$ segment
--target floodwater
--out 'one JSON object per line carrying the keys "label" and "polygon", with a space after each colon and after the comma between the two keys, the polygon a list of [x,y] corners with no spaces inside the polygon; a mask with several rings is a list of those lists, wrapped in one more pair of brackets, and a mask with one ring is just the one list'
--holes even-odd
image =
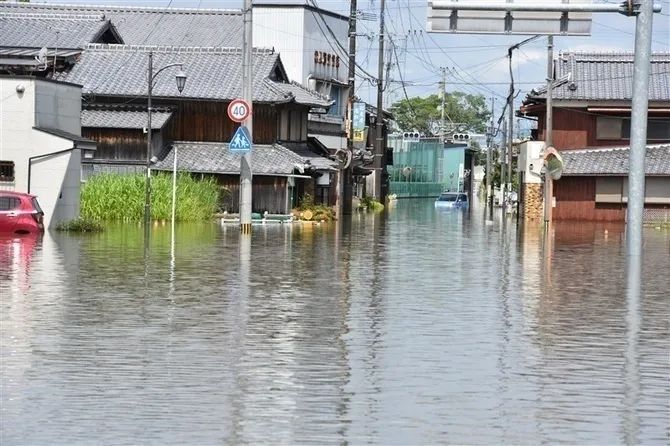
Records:
{"label": "floodwater", "polygon": [[141,227],[115,227],[99,235],[77,236],[51,232],[42,239],[0,240],[0,324],[1,348],[0,441],[2,445],[273,444],[668,444],[670,437],[670,232],[646,228],[642,294],[637,300],[626,295],[624,227],[619,226],[557,225],[547,239],[539,229],[486,223],[479,209],[468,213],[435,211],[431,201],[402,201],[384,218],[370,214],[355,215],[350,225],[280,225],[256,227],[249,244],[235,228],[211,224],[177,226],[173,250],[169,226],[155,228],[146,262]]}

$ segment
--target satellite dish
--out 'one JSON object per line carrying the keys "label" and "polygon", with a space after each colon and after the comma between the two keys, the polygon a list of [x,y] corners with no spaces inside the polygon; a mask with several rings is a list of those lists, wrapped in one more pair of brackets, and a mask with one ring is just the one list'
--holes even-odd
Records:
{"label": "satellite dish", "polygon": [[46,47],[42,47],[39,51],[37,57],[36,55],[35,59],[38,64],[38,68],[42,70],[46,70],[47,68],[47,49]]}
{"label": "satellite dish", "polygon": [[556,180],[560,179],[563,171],[564,163],[562,158],[559,152],[553,147],[549,147],[544,150],[543,160],[544,159],[545,174],[549,176],[551,179]]}
{"label": "satellite dish", "polygon": [[405,166],[402,170],[402,172],[403,176],[408,177],[412,174],[413,170],[413,168],[409,166]]}

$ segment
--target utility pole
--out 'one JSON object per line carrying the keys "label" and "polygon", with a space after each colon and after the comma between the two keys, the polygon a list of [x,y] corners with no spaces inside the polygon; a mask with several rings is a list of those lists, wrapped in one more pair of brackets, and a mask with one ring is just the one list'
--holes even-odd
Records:
{"label": "utility pole", "polygon": [[493,146],[494,124],[494,104],[495,98],[491,97],[491,119],[490,126],[488,134],[487,142],[486,165],[486,203],[489,208],[489,215],[492,211],[493,203],[491,181],[491,151]]}
{"label": "utility pole", "polygon": [[499,150],[500,164],[500,181],[501,203],[503,206],[503,214],[504,212],[504,204],[505,194],[504,187],[505,183],[506,163],[506,153],[507,131],[507,121],[503,119],[502,142]]}
{"label": "utility pole", "polygon": [[[351,0],[350,5],[349,27],[348,31],[349,43],[348,66],[348,133],[347,143],[348,160],[352,160],[354,147],[353,140],[354,134],[353,107],[355,99],[355,76],[356,30],[357,0]],[[352,209],[353,188],[352,179],[352,167],[350,161],[347,166],[342,170],[340,178],[340,189],[341,193],[339,198],[340,202],[339,209],[343,215],[352,215]]]}
{"label": "utility pole", "polygon": [[513,153],[514,120],[514,88],[512,83],[510,90],[510,93],[508,105],[509,108],[508,113],[508,117],[509,121],[508,128],[507,157],[506,156],[507,169],[507,173],[506,177],[507,181],[505,189],[506,194],[511,194],[512,188],[512,175]]}
{"label": "utility pole", "polygon": [[441,129],[440,133],[441,137],[441,143],[445,143],[446,125],[445,119],[446,97],[446,83],[447,79],[446,68],[442,66],[441,70],[443,75],[443,79],[441,82],[441,95],[442,99],[441,104]]}
{"label": "utility pole", "polygon": [[377,100],[376,139],[374,160],[375,178],[375,187],[374,194],[376,199],[383,203],[386,197],[386,189],[385,185],[386,179],[386,161],[383,131],[383,109],[384,65],[385,13],[385,0],[381,0],[380,9],[379,53],[378,60]]}
{"label": "utility pole", "polygon": [[[548,54],[547,71],[547,86],[545,132],[545,147],[549,148],[553,146],[553,79],[554,75],[553,64],[553,36],[549,35],[547,47]],[[544,181],[544,219],[545,225],[549,224],[552,220],[553,202],[553,181],[550,175],[545,174]]]}
{"label": "utility pole", "polygon": [[[242,55],[243,65],[242,88],[242,98],[249,103],[253,111],[252,97],[252,46],[252,0],[244,0],[243,19],[243,42]],[[243,234],[251,234],[252,194],[252,186],[251,151],[247,151],[241,158],[240,173],[239,209],[240,221],[240,229]],[[253,126],[252,128],[253,113],[250,113],[248,118],[241,124],[247,127],[252,143],[253,141]]]}
{"label": "utility pole", "polygon": [[629,197],[627,207],[627,226],[626,231],[627,253],[629,259],[634,259],[633,265],[638,272],[637,278],[638,282],[641,269],[643,215],[645,191],[645,163],[648,113],[648,92],[653,14],[652,0],[647,0],[640,3],[639,13],[636,19],[636,25],[631,118],[631,142],[629,158]]}

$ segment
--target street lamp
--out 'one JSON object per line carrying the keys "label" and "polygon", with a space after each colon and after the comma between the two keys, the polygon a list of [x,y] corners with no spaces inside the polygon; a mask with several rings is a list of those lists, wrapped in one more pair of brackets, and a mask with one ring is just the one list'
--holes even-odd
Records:
{"label": "street lamp", "polygon": [[152,91],[155,78],[163,71],[168,68],[177,66],[180,68],[175,77],[178,91],[181,93],[184,89],[187,77],[182,68],[183,63],[175,63],[164,66],[155,73],[153,71],[153,52],[149,52],[148,77],[148,107],[147,111],[148,115],[147,136],[146,171],[145,194],[144,224],[145,226],[145,243],[148,238],[151,221],[150,211],[151,210],[150,168],[152,161],[152,104],[151,106]]}

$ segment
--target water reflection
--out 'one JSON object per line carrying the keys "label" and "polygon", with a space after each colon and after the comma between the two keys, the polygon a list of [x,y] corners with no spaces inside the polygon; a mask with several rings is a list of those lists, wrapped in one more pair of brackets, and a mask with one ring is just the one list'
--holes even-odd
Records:
{"label": "water reflection", "polygon": [[620,227],[558,225],[544,233],[541,228],[486,221],[483,212],[436,212],[431,201],[401,201],[388,215],[360,214],[338,224],[270,225],[255,228],[252,238],[240,236],[238,227],[210,224],[155,227],[145,262],[142,227],[117,226],[102,234],[83,237],[46,233],[42,242],[0,245],[1,351],[2,366],[0,436],[1,444],[298,444],[365,443],[388,444],[508,443],[663,444],[667,442],[669,307],[670,234],[648,230],[640,296],[626,295],[625,258]]}

